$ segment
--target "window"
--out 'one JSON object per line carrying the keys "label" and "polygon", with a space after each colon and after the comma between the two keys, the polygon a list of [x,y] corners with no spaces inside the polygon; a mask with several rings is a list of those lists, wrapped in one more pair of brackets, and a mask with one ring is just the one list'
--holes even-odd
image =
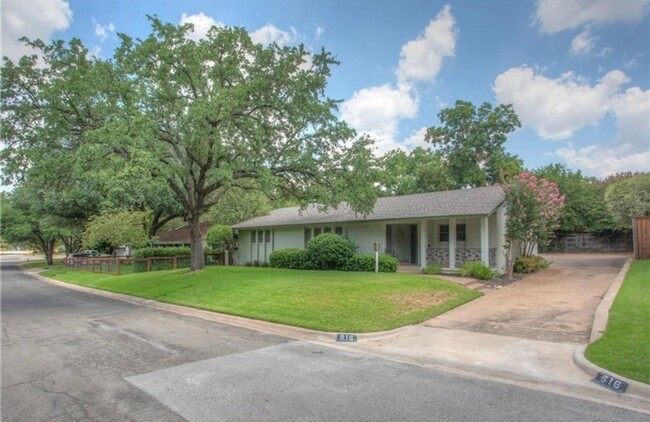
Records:
{"label": "window", "polygon": [[257,233],[257,239],[258,243],[262,243],[264,240],[264,232],[263,230],[259,230]]}
{"label": "window", "polygon": [[[466,224],[456,224],[456,240],[459,242],[464,242],[466,239]],[[449,225],[440,225],[440,229],[439,242],[449,242]]]}
{"label": "window", "polygon": [[256,241],[256,233],[253,229],[250,234],[251,234],[250,239],[251,243],[255,243]]}
{"label": "window", "polygon": [[440,225],[439,241],[442,242],[448,242],[449,240],[449,225]]}
{"label": "window", "polygon": [[456,229],[456,240],[459,242],[464,242],[466,239],[466,225],[464,224],[457,224]]}
{"label": "window", "polygon": [[312,236],[312,229],[310,228],[305,228],[304,231],[304,240],[305,248]]}
{"label": "window", "polygon": [[324,233],[331,233],[332,231],[332,227],[324,227]]}
{"label": "window", "polygon": [[270,243],[271,241],[271,230],[266,230],[265,233],[265,241],[266,243]]}
{"label": "window", "polygon": [[339,235],[343,236],[343,227],[337,227],[335,228],[335,232],[338,236]]}
{"label": "window", "polygon": [[316,227],[318,228],[314,228],[314,237],[315,237],[321,234],[322,230],[320,227]]}

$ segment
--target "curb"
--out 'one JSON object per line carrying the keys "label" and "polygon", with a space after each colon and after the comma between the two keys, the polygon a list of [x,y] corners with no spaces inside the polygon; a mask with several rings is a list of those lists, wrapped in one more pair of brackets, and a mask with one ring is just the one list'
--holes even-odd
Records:
{"label": "curb", "polygon": [[650,385],[621,376],[598,366],[587,360],[584,354],[586,350],[587,345],[582,345],[576,349],[573,358],[574,363],[583,371],[594,378],[600,373],[605,373],[610,374],[628,383],[629,385],[627,390],[623,395],[632,397],[636,399],[648,402],[650,397]]}
{"label": "curb", "polygon": [[609,312],[614,300],[620,289],[631,264],[633,258],[628,258],[605,294],[595,313],[589,343],[592,343],[602,337],[608,322]]}
{"label": "curb", "polygon": [[[317,342],[347,344],[336,341],[338,332],[326,332],[291,326],[266,321],[258,320],[180,305],[161,302],[152,299],[148,299],[87,287],[48,278],[34,272],[26,271],[21,265],[20,270],[44,282],[73,290],[117,300],[153,309],[167,311],[182,315],[258,331],[270,334],[278,335],[294,339]],[[408,329],[411,325],[385,331],[366,333],[349,333],[357,336],[357,341],[366,340],[374,340],[394,336]]]}

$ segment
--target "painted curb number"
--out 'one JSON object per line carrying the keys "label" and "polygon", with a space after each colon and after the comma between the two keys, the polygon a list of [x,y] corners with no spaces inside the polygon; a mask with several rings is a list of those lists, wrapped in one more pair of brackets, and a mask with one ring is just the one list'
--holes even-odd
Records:
{"label": "painted curb number", "polygon": [[602,386],[616,392],[621,393],[625,393],[628,387],[628,383],[610,375],[599,372],[596,377],[593,381]]}
{"label": "painted curb number", "polygon": [[336,339],[337,342],[357,342],[357,335],[351,334],[337,334]]}

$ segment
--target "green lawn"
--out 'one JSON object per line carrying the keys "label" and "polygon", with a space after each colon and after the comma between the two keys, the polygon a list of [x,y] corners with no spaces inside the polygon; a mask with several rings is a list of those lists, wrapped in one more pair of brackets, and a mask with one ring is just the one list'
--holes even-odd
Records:
{"label": "green lawn", "polygon": [[333,332],[373,332],[421,322],[480,296],[480,293],[455,284],[423,276],[407,274],[367,273],[353,273],[333,271],[309,271],[262,268],[216,266],[192,274],[186,269],[133,274],[116,276],[56,268],[42,273],[47,277],[85,286],[230,314],[302,327]]}
{"label": "green lawn", "polygon": [[[25,269],[38,269],[47,267],[47,262],[45,259],[41,259],[31,260],[27,261],[26,261],[21,264]],[[54,259],[54,266],[62,266],[63,264],[61,259]]]}
{"label": "green lawn", "polygon": [[610,310],[607,328],[602,338],[595,342],[587,348],[586,357],[595,364],[629,378],[650,384],[650,260],[634,261]]}

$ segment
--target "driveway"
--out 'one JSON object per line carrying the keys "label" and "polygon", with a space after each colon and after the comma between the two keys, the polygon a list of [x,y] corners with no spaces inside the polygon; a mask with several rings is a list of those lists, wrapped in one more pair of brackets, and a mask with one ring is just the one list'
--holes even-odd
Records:
{"label": "driveway", "polygon": [[588,343],[595,311],[605,293],[624,264],[629,255],[625,254],[547,254],[543,257],[553,262],[549,268],[536,273],[458,308],[425,322],[424,326],[469,331],[553,342]]}

